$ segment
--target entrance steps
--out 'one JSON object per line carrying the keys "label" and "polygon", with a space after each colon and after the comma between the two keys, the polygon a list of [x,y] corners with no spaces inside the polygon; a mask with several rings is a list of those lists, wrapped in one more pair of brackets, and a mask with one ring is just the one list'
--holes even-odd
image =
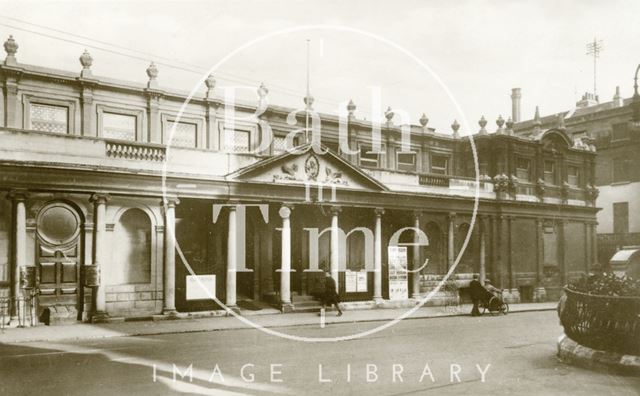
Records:
{"label": "entrance steps", "polygon": [[53,305],[51,306],[45,307],[41,316],[40,321],[52,326],[59,325],[73,324],[78,322],[77,318],[78,314],[76,307],[72,305]]}
{"label": "entrance steps", "polygon": [[319,312],[322,307],[322,303],[313,296],[309,295],[300,295],[296,293],[292,293],[292,302],[294,306],[294,312],[301,312],[305,313],[314,312]]}

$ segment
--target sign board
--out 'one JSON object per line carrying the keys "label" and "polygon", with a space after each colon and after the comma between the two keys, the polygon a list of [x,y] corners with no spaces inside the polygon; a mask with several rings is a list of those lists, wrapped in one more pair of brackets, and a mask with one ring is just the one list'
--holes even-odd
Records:
{"label": "sign board", "polygon": [[390,300],[401,300],[408,299],[408,274],[407,270],[408,266],[407,251],[407,246],[388,246],[389,288],[389,296]]}
{"label": "sign board", "polygon": [[186,300],[196,300],[211,299],[211,296],[216,296],[216,275],[186,275]]}
{"label": "sign board", "polygon": [[363,270],[364,271],[355,271],[345,270],[345,292],[350,293],[360,293],[367,292],[367,272]]}

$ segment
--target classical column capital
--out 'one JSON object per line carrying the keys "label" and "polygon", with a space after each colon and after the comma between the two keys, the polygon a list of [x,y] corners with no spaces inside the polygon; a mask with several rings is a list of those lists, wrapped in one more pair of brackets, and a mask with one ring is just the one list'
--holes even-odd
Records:
{"label": "classical column capital", "polygon": [[417,210],[413,210],[415,211],[412,211],[412,215],[416,220],[420,218],[422,215],[422,211]]}
{"label": "classical column capital", "polygon": [[338,215],[342,210],[342,208],[340,206],[334,205],[330,207],[330,211],[333,216]]}
{"label": "classical column capital", "polygon": [[450,212],[447,214],[447,218],[450,220],[454,220],[457,214],[454,212]]}
{"label": "classical column capital", "polygon": [[95,204],[106,204],[110,199],[110,195],[106,193],[96,193],[92,194],[89,200]]}
{"label": "classical column capital", "polygon": [[292,211],[292,209],[290,205],[283,204],[279,210],[278,212],[279,216],[283,219],[289,219]]}
{"label": "classical column capital", "polygon": [[177,196],[170,197],[172,196],[169,196],[165,197],[161,200],[160,205],[173,208],[181,203]]}
{"label": "classical column capital", "polygon": [[374,212],[376,216],[377,217],[381,217],[385,212],[384,208],[376,208],[375,207]]}
{"label": "classical column capital", "polygon": [[6,198],[15,202],[24,202],[28,198],[29,194],[27,189],[13,189],[8,192],[8,193]]}

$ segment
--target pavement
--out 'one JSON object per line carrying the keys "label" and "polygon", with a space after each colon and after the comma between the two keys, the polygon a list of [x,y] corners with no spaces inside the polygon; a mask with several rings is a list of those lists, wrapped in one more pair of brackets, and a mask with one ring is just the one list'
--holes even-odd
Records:
{"label": "pavement", "polygon": [[[47,395],[175,395],[179,394],[236,396],[241,395],[430,395],[589,395],[637,396],[640,389],[640,377],[615,375],[566,364],[557,358],[556,342],[562,331],[555,311],[520,312],[503,316],[456,316],[407,320],[365,337],[337,342],[303,342],[273,336],[252,328],[239,330],[43,342],[26,342],[0,345],[0,394],[14,396],[40,394]],[[313,315],[283,314],[278,322],[300,323],[306,318],[315,324],[276,328],[280,332],[299,337],[334,337],[357,333],[386,324],[382,321],[333,323],[320,327]],[[347,312],[341,320],[363,316],[363,312]],[[146,323],[164,328],[169,323]],[[188,321],[175,321],[180,325],[191,326]],[[384,310],[375,310],[368,313],[385,314]],[[261,315],[259,319],[270,318],[274,315]]]}
{"label": "pavement", "polygon": [[[22,328],[6,328],[0,331],[0,342],[5,344],[44,341],[80,340],[132,336],[204,332],[243,329],[248,329],[257,326],[268,329],[284,327],[317,325],[319,327],[343,323],[361,323],[383,321],[389,322],[408,313],[408,308],[380,309],[345,310],[343,316],[338,317],[335,311],[327,310],[325,315],[314,313],[272,313],[278,311],[252,311],[243,312],[242,316],[246,321],[233,316],[188,317],[174,320],[131,321],[97,324],[81,323],[65,325],[28,327]],[[469,316],[471,304],[463,304],[459,306],[421,307],[405,318],[405,320],[459,316]],[[528,312],[556,310],[557,302],[531,303],[512,304],[508,315]]]}

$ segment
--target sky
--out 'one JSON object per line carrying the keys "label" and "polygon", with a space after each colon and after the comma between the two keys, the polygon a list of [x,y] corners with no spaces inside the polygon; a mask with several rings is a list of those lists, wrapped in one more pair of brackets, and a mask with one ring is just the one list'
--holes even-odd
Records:
{"label": "sky", "polygon": [[78,1],[0,2],[0,37],[2,41],[12,33],[18,44],[18,62],[80,72],[79,57],[85,48],[93,55],[93,75],[144,83],[148,80],[145,71],[151,60],[158,64],[160,87],[191,91],[206,74],[215,66],[216,93],[222,95],[223,87],[245,86],[236,90],[240,98],[257,101],[255,90],[262,81],[269,90],[270,103],[302,109],[307,77],[307,43],[309,39],[309,81],[316,111],[336,113],[352,98],[357,107],[357,117],[378,120],[388,106],[395,110],[397,124],[404,120],[416,124],[423,112],[429,117],[429,125],[446,134],[455,118],[463,125],[462,134],[476,133],[481,115],[489,120],[488,131],[494,131],[497,116],[511,116],[511,87],[522,88],[522,119],[532,118],[537,104],[542,116],[573,108],[584,92],[593,92],[593,58],[586,55],[586,44],[596,38],[604,45],[597,64],[597,90],[602,102],[611,100],[617,85],[624,97],[632,96],[633,74],[640,59],[640,2],[615,0],[549,1],[486,0],[464,1],[336,1],[256,0],[202,2],[176,1]]}

